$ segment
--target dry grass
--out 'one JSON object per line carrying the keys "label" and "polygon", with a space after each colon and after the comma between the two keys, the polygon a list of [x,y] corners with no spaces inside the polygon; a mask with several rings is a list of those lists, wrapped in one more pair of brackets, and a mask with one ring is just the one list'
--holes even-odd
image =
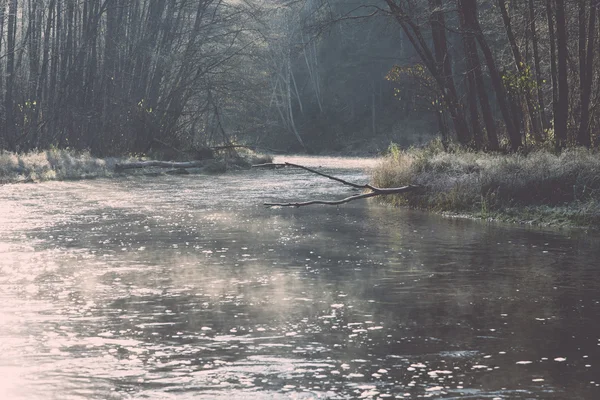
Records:
{"label": "dry grass", "polygon": [[[137,161],[133,158],[106,158],[102,159],[94,157],[88,152],[76,152],[69,150],[50,149],[51,150],[21,154],[0,151],[0,183],[37,182],[52,180],[71,180],[113,176],[115,164],[119,162]],[[272,157],[258,154],[249,150],[244,150],[234,157],[225,155],[209,166],[203,172],[221,173],[229,169],[242,169],[256,163],[271,162]],[[128,174],[141,174],[149,171],[139,170],[127,171]]]}
{"label": "dry grass", "polygon": [[110,176],[118,159],[113,158],[101,159],[94,157],[87,152],[75,152],[68,150],[51,149],[46,151],[17,154],[9,152],[0,151],[0,182],[6,183],[21,182],[33,182],[53,180],[83,179]]}
{"label": "dry grass", "polygon": [[[430,210],[462,213],[466,212],[483,217],[505,217],[509,219],[541,223],[568,222],[579,225],[600,225],[600,153],[584,149],[571,149],[557,155],[541,150],[532,152],[526,155],[520,154],[505,155],[480,153],[461,150],[446,152],[436,143],[424,148],[402,151],[392,145],[387,158],[373,171],[373,181],[377,186],[390,187],[411,184],[423,185],[424,189],[419,193],[393,198],[392,202]],[[519,209],[524,213],[521,219]]]}
{"label": "dry grass", "polygon": [[225,155],[225,159],[228,165],[238,168],[245,169],[257,164],[269,163],[273,161],[273,157],[270,155],[266,155],[247,148],[238,148],[233,152]]}

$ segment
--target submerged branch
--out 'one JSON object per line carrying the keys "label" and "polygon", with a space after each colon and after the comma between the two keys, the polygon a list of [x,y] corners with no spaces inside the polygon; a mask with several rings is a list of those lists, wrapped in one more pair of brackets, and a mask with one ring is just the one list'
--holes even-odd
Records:
{"label": "submerged branch", "polygon": [[399,194],[412,191],[421,187],[412,185],[394,188],[379,188],[368,184],[362,185],[347,181],[337,177],[320,172],[308,167],[296,164],[284,162],[286,163],[269,163],[254,165],[252,166],[256,168],[274,168],[293,167],[302,169],[314,174],[328,178],[357,189],[369,189],[370,192],[360,194],[351,196],[338,200],[313,200],[304,202],[276,203],[264,203],[265,206],[274,207],[272,206],[287,207],[298,207],[318,204],[325,205],[340,205],[351,201],[383,195]]}
{"label": "submerged branch", "polygon": [[127,169],[131,169],[151,167],[172,168],[193,168],[202,167],[206,165],[206,161],[197,161],[177,162],[165,161],[151,160],[144,161],[125,163],[119,163],[115,165],[115,170],[120,171]]}

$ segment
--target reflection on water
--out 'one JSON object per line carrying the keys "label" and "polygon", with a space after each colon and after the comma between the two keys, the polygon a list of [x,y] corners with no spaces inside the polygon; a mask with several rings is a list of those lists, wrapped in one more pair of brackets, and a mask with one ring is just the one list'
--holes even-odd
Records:
{"label": "reflection on water", "polygon": [[[0,399],[196,399],[203,398],[286,399],[416,398],[597,399],[600,393],[600,281],[596,278],[600,255],[599,238],[457,220],[383,207],[372,202],[352,203],[339,208],[264,209],[260,204],[264,201],[346,196],[349,190],[334,183],[296,170],[238,172],[222,176],[186,176],[0,186]],[[314,166],[322,165],[341,177],[365,182],[369,160],[319,159],[293,160]]]}

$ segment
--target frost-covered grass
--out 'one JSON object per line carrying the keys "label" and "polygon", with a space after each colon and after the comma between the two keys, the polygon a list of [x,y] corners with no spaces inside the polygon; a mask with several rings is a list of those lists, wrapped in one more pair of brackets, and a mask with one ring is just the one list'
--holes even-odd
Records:
{"label": "frost-covered grass", "polygon": [[[101,177],[110,177],[114,175],[115,164],[131,161],[138,161],[134,157],[106,158],[101,159],[93,156],[88,152],[82,152],[60,149],[51,149],[51,150],[19,154],[0,150],[0,183],[37,182],[52,180],[64,180],[87,179]],[[242,169],[258,163],[271,162],[272,158],[249,150],[244,150],[234,157],[233,153],[217,157],[214,163],[209,163],[202,172],[220,173],[230,169]],[[126,174],[142,174],[150,171],[146,170],[127,170]],[[164,169],[157,172],[165,172]]]}
{"label": "frost-covered grass", "polygon": [[391,202],[418,208],[444,212],[465,213],[485,218],[498,218],[508,220],[541,224],[600,226],[600,153],[580,148],[566,150],[558,155],[542,150],[534,151],[528,154],[489,154],[464,150],[445,152],[437,143],[427,147],[403,151],[392,145],[388,155],[373,172],[374,184],[385,188],[413,184],[422,185],[423,189],[415,193],[392,198]]}
{"label": "frost-covered grass", "polygon": [[248,168],[256,164],[270,163],[273,162],[273,157],[269,155],[258,153],[253,150],[246,148],[241,147],[236,149],[235,152],[226,152],[221,156],[224,156],[227,163],[235,166],[238,168]]}
{"label": "frost-covered grass", "polygon": [[111,176],[114,170],[114,164],[124,160],[113,158],[99,159],[86,152],[76,152],[69,150],[51,149],[51,150],[18,154],[4,151],[0,151],[0,182],[4,183],[23,182],[34,182],[52,180],[58,180],[81,179]]}

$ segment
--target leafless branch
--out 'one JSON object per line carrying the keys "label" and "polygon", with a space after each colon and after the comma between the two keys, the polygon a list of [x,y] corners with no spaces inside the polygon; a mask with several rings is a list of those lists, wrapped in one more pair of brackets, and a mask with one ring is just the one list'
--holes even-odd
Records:
{"label": "leafless branch", "polygon": [[123,163],[118,163],[115,165],[115,169],[117,172],[121,172],[126,169],[134,169],[150,167],[171,168],[183,169],[186,168],[196,168],[205,166],[208,162],[205,160],[200,160],[181,162],[165,161],[153,160],[144,161]]}
{"label": "leafless branch", "polygon": [[276,168],[293,167],[305,170],[311,173],[328,178],[357,189],[367,189],[371,191],[369,192],[351,196],[338,200],[314,200],[303,202],[277,203],[264,203],[265,206],[274,207],[272,206],[287,207],[298,207],[318,204],[325,205],[340,205],[351,201],[383,195],[399,194],[408,192],[420,188],[420,186],[412,185],[394,188],[379,188],[368,184],[362,185],[350,182],[334,176],[326,174],[305,166],[286,162],[284,163],[269,163],[253,165],[254,168]]}
{"label": "leafless branch", "polygon": [[252,166],[256,168],[261,167],[293,167],[303,169],[307,171],[336,181],[349,186],[359,189],[369,189],[373,190],[375,188],[370,185],[361,185],[346,181],[340,178],[329,175],[315,170],[308,167],[296,164],[286,162],[284,163],[270,163],[254,165]]}

